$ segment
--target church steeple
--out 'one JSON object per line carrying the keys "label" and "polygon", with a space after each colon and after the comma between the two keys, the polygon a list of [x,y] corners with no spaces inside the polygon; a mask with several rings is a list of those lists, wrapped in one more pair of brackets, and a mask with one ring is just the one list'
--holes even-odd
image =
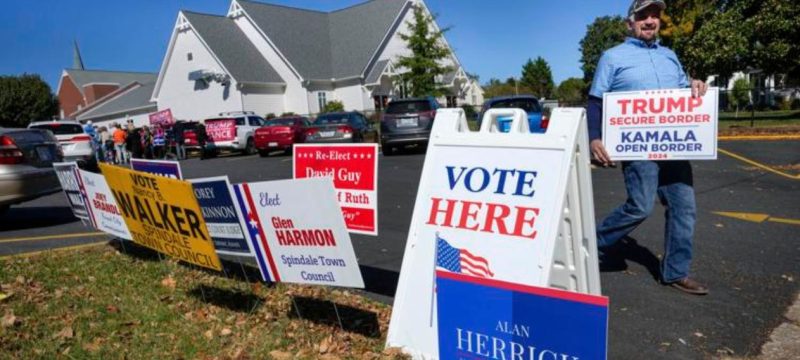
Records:
{"label": "church steeple", "polygon": [[84,70],[84,66],[80,53],[78,46],[77,40],[74,40],[73,55],[73,63],[72,67],[73,69]]}

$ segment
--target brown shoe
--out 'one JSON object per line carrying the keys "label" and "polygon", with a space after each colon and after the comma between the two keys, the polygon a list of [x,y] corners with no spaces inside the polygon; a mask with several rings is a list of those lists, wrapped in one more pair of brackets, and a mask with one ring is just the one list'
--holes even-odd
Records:
{"label": "brown shoe", "polygon": [[708,287],[688,277],[679,280],[668,284],[673,287],[686,293],[697,295],[708,295],[709,291]]}

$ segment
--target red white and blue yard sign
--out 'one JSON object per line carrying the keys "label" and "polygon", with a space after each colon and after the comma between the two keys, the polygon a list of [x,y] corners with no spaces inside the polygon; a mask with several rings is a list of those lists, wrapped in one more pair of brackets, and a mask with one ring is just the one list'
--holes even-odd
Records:
{"label": "red white and blue yard sign", "polygon": [[88,221],[92,221],[89,212],[87,200],[84,196],[78,173],[79,168],[76,162],[70,162],[66,163],[53,163],[53,167],[69,203],[74,216],[82,220]]}
{"label": "red white and blue yard sign", "polygon": [[313,177],[329,177],[333,179],[336,194],[347,228],[350,232],[378,236],[377,187],[378,181],[377,177],[378,151],[377,144],[296,144],[294,148],[293,174],[295,179]]}
{"label": "red white and blue yard sign", "polygon": [[[436,269],[494,284],[506,283],[541,287],[556,286],[566,289],[599,292],[599,276],[590,276],[585,264],[594,264],[596,273],[596,256],[592,262],[591,251],[595,245],[593,235],[583,239],[585,230],[594,228],[593,213],[571,208],[566,199],[569,192],[572,202],[591,207],[591,180],[578,181],[577,172],[588,175],[588,159],[577,156],[580,143],[586,150],[585,113],[582,109],[556,109],[546,133],[530,133],[526,113],[520,109],[493,109],[488,112],[479,132],[469,131],[462,109],[443,109],[438,112],[423,168],[408,237],[386,345],[400,347],[416,357],[438,358],[441,347],[439,333],[452,330],[449,324],[439,324],[436,304],[473,301],[486,296],[485,290],[461,294],[456,298],[441,299],[452,294],[435,289]],[[562,277],[553,282],[557,244],[560,248],[575,249],[568,267],[579,269],[573,277]],[[498,314],[515,310],[509,302],[500,302],[497,309],[479,308],[475,310]],[[500,131],[498,118],[513,118],[508,132]],[[566,217],[565,205],[572,213],[571,221],[585,225],[576,227],[561,221]],[[461,312],[461,316],[471,316],[471,312]],[[576,248],[572,240],[584,245]],[[562,349],[561,353],[571,353],[569,349]]]}
{"label": "red white and blue yard sign", "polygon": [[439,270],[436,281],[438,321],[439,359],[606,359],[607,342],[608,298],[546,288],[526,286]]}
{"label": "red white and blue yard sign", "polygon": [[85,192],[88,206],[94,227],[99,230],[121,239],[132,240],[132,238],[115,198],[103,175],[93,173],[87,171],[79,170],[81,184],[83,192]]}
{"label": "red white and blue yard sign", "polygon": [[675,89],[626,92],[608,92],[604,94],[603,117],[603,143],[612,160],[713,160],[717,158],[718,88],[710,88],[703,97],[692,98],[691,89]]}
{"label": "red white and blue yard sign", "polygon": [[252,248],[242,229],[241,221],[242,215],[237,205],[227,176],[191,179],[192,186],[209,233],[213,241],[215,250],[218,254],[250,257],[254,256]]}
{"label": "red white and blue yard sign", "polygon": [[350,238],[336,200],[332,180],[328,178],[308,178],[306,179],[286,180],[236,184],[233,188],[236,199],[242,211],[241,222],[253,247],[264,281],[363,288],[364,284]]}
{"label": "red white and blue yard sign", "polygon": [[139,171],[180,180],[183,179],[179,161],[175,161],[159,160],[131,159],[130,163],[132,170]]}

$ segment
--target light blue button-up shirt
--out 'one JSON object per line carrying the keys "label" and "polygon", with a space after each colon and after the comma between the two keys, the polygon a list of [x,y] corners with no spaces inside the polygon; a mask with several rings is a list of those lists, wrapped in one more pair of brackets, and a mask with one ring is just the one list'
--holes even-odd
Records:
{"label": "light blue button-up shirt", "polygon": [[643,41],[629,36],[623,43],[605,51],[598,63],[589,95],[601,98],[605,92],[630,91],[684,88],[689,87],[689,81],[675,53],[671,50],[658,44],[658,42],[649,45]]}

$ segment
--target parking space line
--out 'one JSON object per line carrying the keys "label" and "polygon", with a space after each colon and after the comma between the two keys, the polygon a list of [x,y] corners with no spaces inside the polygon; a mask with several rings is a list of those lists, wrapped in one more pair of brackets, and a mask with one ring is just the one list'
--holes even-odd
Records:
{"label": "parking space line", "polygon": [[252,158],[258,155],[247,155],[245,156],[240,156],[235,158],[229,159],[226,160],[228,161],[237,161]]}
{"label": "parking space line", "polygon": [[733,158],[749,164],[760,168],[778,175],[784,177],[794,180],[800,180],[800,174],[796,175],[792,175],[784,172],[779,171],[768,166],[755,161],[744,157],[718,147],[718,151]]}
{"label": "parking space line", "polygon": [[50,249],[31,252],[13,254],[9,255],[0,256],[0,260],[4,260],[14,258],[24,257],[28,257],[37,255],[49,252],[62,252],[82,249],[94,247],[107,244],[109,242],[104,241],[102,242],[98,242],[87,244],[78,245],[58,248],[52,248]]}
{"label": "parking space line", "polygon": [[31,241],[43,240],[58,239],[63,239],[81,237],[94,237],[98,236],[109,235],[103,232],[88,232],[86,233],[81,233],[58,235],[54,235],[33,237],[15,238],[4,239],[0,239],[0,243],[18,242]]}

